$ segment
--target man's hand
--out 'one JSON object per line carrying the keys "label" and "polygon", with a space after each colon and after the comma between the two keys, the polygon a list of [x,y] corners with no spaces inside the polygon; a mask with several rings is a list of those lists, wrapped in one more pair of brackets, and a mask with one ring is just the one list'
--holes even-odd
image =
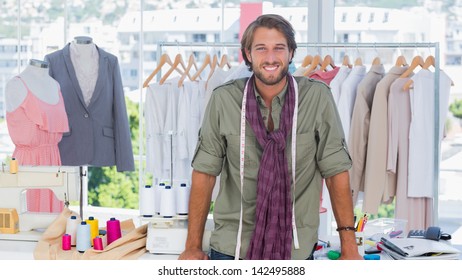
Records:
{"label": "man's hand", "polygon": [[364,258],[359,254],[357,250],[355,251],[350,251],[342,252],[340,258],[338,259],[343,260],[364,260]]}
{"label": "man's hand", "polygon": [[198,249],[189,249],[187,250],[186,250],[180,255],[178,259],[181,260],[208,260],[209,258],[202,250]]}

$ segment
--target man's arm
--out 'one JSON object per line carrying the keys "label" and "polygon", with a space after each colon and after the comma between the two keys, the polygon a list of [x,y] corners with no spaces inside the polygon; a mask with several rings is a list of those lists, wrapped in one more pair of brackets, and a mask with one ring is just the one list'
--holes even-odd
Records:
{"label": "man's arm", "polygon": [[[334,215],[338,227],[354,227],[354,218],[353,205],[350,187],[349,186],[349,175],[347,170],[326,179],[326,184],[329,192]],[[346,231],[344,230],[339,232],[341,245],[341,259],[364,259],[359,255],[355,237],[355,232],[350,230]]]}
{"label": "man's arm", "polygon": [[209,211],[211,198],[216,179],[215,176],[210,175],[194,170],[193,169],[191,190],[189,203],[188,226],[188,232],[185,246],[185,250],[179,257],[180,260],[193,260],[208,259],[208,257],[202,250],[202,243],[205,225]]}

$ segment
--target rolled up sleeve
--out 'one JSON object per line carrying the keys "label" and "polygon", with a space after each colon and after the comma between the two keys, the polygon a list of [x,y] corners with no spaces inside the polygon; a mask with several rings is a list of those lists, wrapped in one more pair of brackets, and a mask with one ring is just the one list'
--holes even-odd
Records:
{"label": "rolled up sleeve", "polygon": [[327,178],[350,169],[352,165],[352,161],[349,153],[339,115],[332,98],[329,95],[325,100],[321,116],[318,122],[317,132],[318,136],[318,142],[317,161],[321,174],[325,178]]}

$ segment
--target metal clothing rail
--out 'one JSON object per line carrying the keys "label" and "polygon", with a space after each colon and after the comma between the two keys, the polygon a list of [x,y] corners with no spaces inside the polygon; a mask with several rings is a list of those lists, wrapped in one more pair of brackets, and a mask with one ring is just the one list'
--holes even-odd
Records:
{"label": "metal clothing rail", "polygon": [[[306,43],[297,43],[297,48],[317,48],[318,50],[326,48],[363,49],[384,49],[419,48],[423,48],[434,49],[435,64],[434,97],[434,134],[433,159],[434,163],[433,176],[433,207],[432,224],[438,225],[438,211],[439,189],[439,161],[440,157],[439,120],[439,93],[440,75],[437,74],[440,72],[440,49],[439,42],[426,42],[404,43],[327,43]],[[193,48],[197,47],[220,48],[239,48],[241,47],[240,43],[220,42],[157,42],[157,61],[159,61],[163,51],[163,47],[188,47]],[[140,160],[142,158],[140,154]]]}

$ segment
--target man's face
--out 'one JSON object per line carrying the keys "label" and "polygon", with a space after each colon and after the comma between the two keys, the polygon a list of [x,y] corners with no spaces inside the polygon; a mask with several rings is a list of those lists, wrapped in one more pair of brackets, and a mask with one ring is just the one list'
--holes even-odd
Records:
{"label": "man's face", "polygon": [[276,29],[271,29],[264,27],[260,27],[255,30],[251,49],[246,51],[247,57],[252,64],[252,69],[257,79],[261,81],[264,84],[270,86],[279,84],[281,81],[285,83],[284,79],[288,72],[289,63],[292,56],[292,53],[288,47],[287,41],[283,34]]}

